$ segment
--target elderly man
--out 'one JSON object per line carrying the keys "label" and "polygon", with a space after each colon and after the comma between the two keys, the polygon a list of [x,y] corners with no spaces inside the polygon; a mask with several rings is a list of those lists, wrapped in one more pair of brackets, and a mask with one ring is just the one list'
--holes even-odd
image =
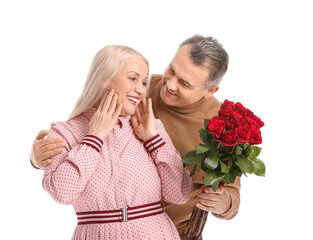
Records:
{"label": "elderly man", "polygon": [[[212,95],[219,89],[219,85],[228,68],[228,55],[219,42],[210,37],[205,37],[196,35],[182,42],[176,54],[166,69],[163,75],[152,75],[150,83],[149,96],[152,100],[154,113],[155,117],[162,121],[175,146],[182,156],[188,152],[196,148],[200,141],[198,131],[203,125],[203,119],[212,117],[216,115],[220,107],[220,102]],[[189,201],[185,204],[181,205],[171,204],[164,202],[164,208],[166,212],[173,221],[179,232],[182,239],[202,239],[202,236],[186,236],[185,231],[193,209],[196,206],[202,210],[209,211],[215,216],[222,219],[231,219],[236,215],[239,209],[240,197],[240,180],[238,177],[234,184],[228,184],[222,189],[218,189],[215,193],[211,188],[207,188],[203,194],[200,190],[203,183],[203,171],[193,176],[194,187],[192,195]],[[40,131],[33,145],[33,150],[31,160],[34,167],[39,168],[43,168],[51,163],[51,158],[61,152],[64,145],[63,140],[58,138],[45,138],[49,131]]]}

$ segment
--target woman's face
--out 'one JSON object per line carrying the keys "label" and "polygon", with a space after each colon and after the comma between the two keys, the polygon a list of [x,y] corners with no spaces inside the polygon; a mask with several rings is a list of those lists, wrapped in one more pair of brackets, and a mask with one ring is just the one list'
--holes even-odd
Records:
{"label": "woman's face", "polygon": [[118,104],[121,103],[123,104],[123,109],[122,107],[121,115],[131,115],[135,113],[136,108],[140,102],[146,95],[146,87],[148,80],[148,67],[145,61],[135,55],[127,60],[119,71],[113,78],[109,83],[106,88],[107,90],[114,89],[117,94],[118,92]]}

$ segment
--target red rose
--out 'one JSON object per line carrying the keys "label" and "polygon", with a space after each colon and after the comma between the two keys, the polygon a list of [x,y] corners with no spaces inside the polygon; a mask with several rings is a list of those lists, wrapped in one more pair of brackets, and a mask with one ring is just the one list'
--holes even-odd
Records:
{"label": "red rose", "polygon": [[223,118],[215,117],[213,117],[210,121],[208,125],[208,129],[211,134],[217,138],[219,138],[224,132],[226,128],[226,124]]}
{"label": "red rose", "polygon": [[259,129],[264,126],[264,122],[259,118],[260,117],[254,116],[254,120],[257,122],[257,126]]}
{"label": "red rose", "polygon": [[229,130],[227,131],[226,131],[222,138],[222,144],[226,145],[227,146],[234,146],[236,144],[237,136],[237,132],[234,130]]}
{"label": "red rose", "polygon": [[254,118],[254,113],[248,109],[245,109],[243,113],[244,116],[247,117]]}
{"label": "red rose", "polygon": [[247,117],[245,118],[248,123],[248,124],[252,125],[256,127],[258,127],[258,125],[257,121],[256,121],[253,119],[249,117]]}
{"label": "red rose", "polygon": [[245,110],[246,108],[239,102],[238,101],[235,105],[235,108],[234,106],[233,111],[237,112],[242,114]]}
{"label": "red rose", "polygon": [[233,109],[235,105],[234,102],[230,101],[229,101],[226,99],[223,103],[221,107],[222,111],[223,110],[233,111],[231,110]]}
{"label": "red rose", "polygon": [[239,126],[238,129],[237,134],[238,132],[238,143],[244,143],[248,142],[251,136],[251,126],[247,124],[243,126]]}
{"label": "red rose", "polygon": [[249,140],[249,144],[251,145],[255,145],[263,143],[262,142],[261,131],[255,126],[251,125],[250,128],[251,126],[251,135]]}
{"label": "red rose", "polygon": [[243,115],[238,112],[232,112],[233,117],[234,115],[235,120],[242,118],[243,118]]}
{"label": "red rose", "polygon": [[246,122],[245,118],[239,118],[235,120],[237,121],[236,122],[237,126],[245,126],[247,124],[247,120]]}
{"label": "red rose", "polygon": [[231,115],[232,115],[231,111],[227,110],[219,110],[218,115],[219,117],[223,117],[225,119],[230,119]]}
{"label": "red rose", "polygon": [[236,120],[233,118],[232,118],[226,122],[227,130],[233,130],[237,127]]}

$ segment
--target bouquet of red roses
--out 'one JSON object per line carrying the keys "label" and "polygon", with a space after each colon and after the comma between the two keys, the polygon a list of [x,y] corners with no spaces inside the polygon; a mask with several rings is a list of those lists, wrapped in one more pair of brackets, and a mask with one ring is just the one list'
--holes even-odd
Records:
{"label": "bouquet of red roses", "polygon": [[[199,130],[201,140],[203,141],[196,149],[187,153],[182,160],[185,166],[195,165],[190,175],[192,176],[197,172],[204,171],[204,187],[211,187],[215,191],[220,187],[228,183],[234,183],[235,179],[247,173],[254,174],[258,176],[265,176],[265,166],[263,162],[257,158],[261,151],[261,148],[255,145],[263,143],[260,130],[264,125],[263,121],[251,111],[238,102],[236,103],[226,100],[222,104],[217,116],[210,119],[204,119],[204,128]],[[202,233],[208,212],[199,209],[195,207],[187,229],[189,235],[193,235],[198,236]]]}

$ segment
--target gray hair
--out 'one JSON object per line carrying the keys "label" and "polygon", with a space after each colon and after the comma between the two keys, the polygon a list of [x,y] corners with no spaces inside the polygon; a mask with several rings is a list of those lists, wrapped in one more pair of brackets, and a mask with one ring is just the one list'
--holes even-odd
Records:
{"label": "gray hair", "polygon": [[205,37],[198,35],[194,35],[181,43],[180,47],[187,45],[190,45],[190,49],[189,51],[191,59],[195,65],[204,66],[209,69],[209,75],[208,80],[205,84],[204,88],[206,89],[211,87],[218,86],[227,70],[228,67],[229,57],[227,53],[221,44],[215,39],[211,37]]}

